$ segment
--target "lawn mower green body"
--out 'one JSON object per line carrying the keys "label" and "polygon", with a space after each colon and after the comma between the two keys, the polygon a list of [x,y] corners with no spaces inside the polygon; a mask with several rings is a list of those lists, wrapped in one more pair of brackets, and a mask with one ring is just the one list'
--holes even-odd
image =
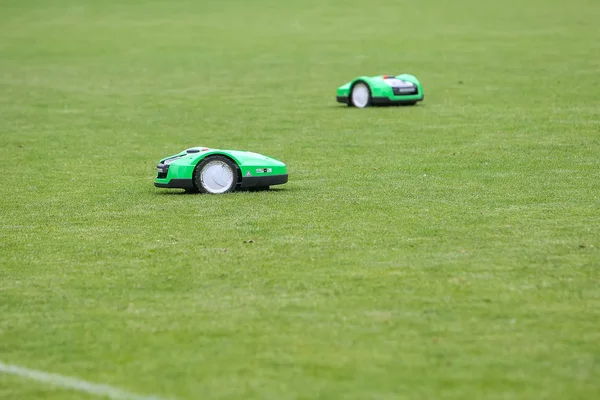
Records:
{"label": "lawn mower green body", "polygon": [[364,108],[373,105],[414,105],[418,102],[423,100],[424,96],[422,85],[415,76],[408,74],[403,74],[395,76],[388,75],[374,76],[373,77],[363,76],[359,77],[341,86],[337,89],[336,98],[337,102],[360,108]]}
{"label": "lawn mower green body", "polygon": [[179,188],[191,192],[202,191],[198,168],[200,164],[204,165],[211,160],[221,160],[221,164],[231,165],[230,175],[233,180],[231,191],[243,188],[267,188],[273,185],[283,184],[287,182],[288,178],[287,168],[285,164],[275,159],[253,152],[233,150],[223,150],[204,147],[192,147],[177,154],[161,159],[157,166],[157,174],[154,181],[155,186],[161,188]]}

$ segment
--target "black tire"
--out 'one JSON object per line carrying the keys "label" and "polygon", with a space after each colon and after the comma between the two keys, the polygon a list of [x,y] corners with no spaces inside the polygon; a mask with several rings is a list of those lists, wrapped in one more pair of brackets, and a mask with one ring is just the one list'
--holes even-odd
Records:
{"label": "black tire", "polygon": [[[350,105],[357,108],[366,108],[372,105],[372,95],[370,87],[366,82],[362,81],[358,81],[353,84],[353,85],[350,90],[349,97],[349,101],[348,99],[349,105]],[[355,102],[353,98],[354,92],[356,89],[362,87],[360,86],[364,86],[367,90],[368,92],[368,96],[366,100],[366,103],[359,104],[355,104]]]}
{"label": "black tire", "polygon": [[[219,155],[212,156],[209,156],[205,158],[198,164],[194,170],[193,179],[194,186],[197,191],[201,193],[212,194],[223,194],[233,192],[236,188],[240,177],[239,168],[236,163],[227,157]],[[224,186],[215,191],[203,182],[203,172],[208,165],[216,162],[228,167],[232,171],[233,178],[227,187]]]}

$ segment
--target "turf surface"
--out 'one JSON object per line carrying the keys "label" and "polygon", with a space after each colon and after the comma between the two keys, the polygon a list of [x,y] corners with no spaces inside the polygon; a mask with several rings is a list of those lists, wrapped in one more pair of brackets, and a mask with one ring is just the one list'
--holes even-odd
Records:
{"label": "turf surface", "polygon": [[[600,35],[600,4],[596,0],[458,1],[341,0],[85,1],[1,0],[0,5],[0,215],[0,361],[115,386],[128,391],[178,399],[595,399],[600,397]],[[162,157],[196,145],[249,150],[272,156],[287,163],[291,181],[273,191],[219,196],[187,195],[152,187],[156,162]],[[335,103],[335,88],[355,76],[409,72],[419,76],[425,88],[425,101],[416,107],[350,109]],[[0,399],[82,399],[88,395],[0,373]]]}

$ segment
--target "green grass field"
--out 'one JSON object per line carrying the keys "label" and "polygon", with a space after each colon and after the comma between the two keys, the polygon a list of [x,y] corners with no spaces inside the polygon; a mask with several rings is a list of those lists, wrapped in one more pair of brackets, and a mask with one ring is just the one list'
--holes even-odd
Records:
{"label": "green grass field", "polygon": [[[600,3],[596,0],[446,1],[354,0],[54,1],[0,0],[0,362],[108,385],[137,394],[179,399],[600,399]],[[271,191],[218,196],[186,195],[152,186],[157,160],[192,146],[244,149],[276,157],[288,164],[290,182]],[[425,101],[414,107],[353,109],[335,103],[335,88],[358,75],[397,74],[414,73],[424,85]],[[0,399],[90,399],[98,396],[0,372]]]}

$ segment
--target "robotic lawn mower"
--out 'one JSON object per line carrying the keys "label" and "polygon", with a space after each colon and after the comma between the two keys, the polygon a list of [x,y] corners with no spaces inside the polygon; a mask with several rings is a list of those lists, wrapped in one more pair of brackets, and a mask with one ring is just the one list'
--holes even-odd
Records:
{"label": "robotic lawn mower", "polygon": [[214,194],[222,194],[245,188],[266,189],[273,185],[285,184],[288,180],[287,168],[285,164],[275,159],[256,153],[244,151],[215,149],[203,147],[193,147],[171,156],[161,159],[157,166],[157,174],[153,184],[158,188],[179,188],[192,193],[196,192]]}
{"label": "robotic lawn mower", "polygon": [[374,105],[414,105],[418,102],[423,100],[424,96],[422,86],[418,79],[414,76],[409,74],[400,74],[402,75],[392,76],[386,75],[370,77],[365,76],[359,77],[343,85],[337,89],[336,99],[338,103],[342,103],[359,108],[364,108]]}

